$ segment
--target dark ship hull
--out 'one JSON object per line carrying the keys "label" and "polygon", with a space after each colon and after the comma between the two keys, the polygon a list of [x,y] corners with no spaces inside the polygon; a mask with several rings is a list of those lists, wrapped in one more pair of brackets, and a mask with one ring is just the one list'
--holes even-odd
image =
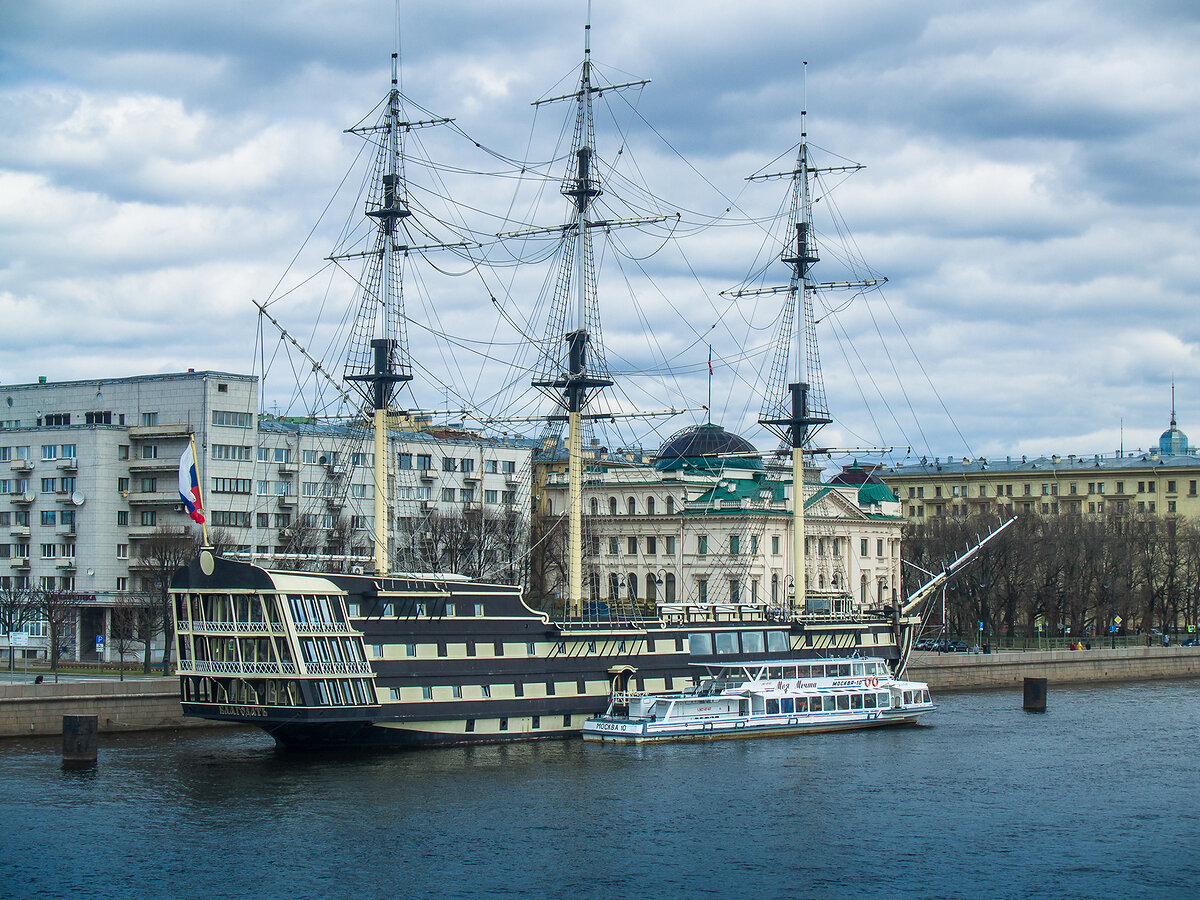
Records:
{"label": "dark ship hull", "polygon": [[312,749],[428,746],[575,737],[588,717],[605,711],[612,691],[667,691],[692,685],[697,663],[861,654],[888,658],[898,668],[904,643],[886,618],[805,617],[782,622],[762,605],[673,605],[661,615],[621,620],[558,621],[525,605],[517,588],[443,577],[341,575],[274,571],[205,554],[177,574],[172,585],[183,712],[188,716],[245,723],[263,728],[283,747]]}

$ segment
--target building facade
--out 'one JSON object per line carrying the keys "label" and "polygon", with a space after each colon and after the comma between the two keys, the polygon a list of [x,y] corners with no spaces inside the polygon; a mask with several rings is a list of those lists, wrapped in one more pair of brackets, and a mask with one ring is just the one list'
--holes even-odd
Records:
{"label": "building facade", "polygon": [[1109,455],[987,458],[924,458],[918,463],[882,468],[879,475],[894,492],[906,521],[918,522],[947,516],[1035,514],[1053,516],[1062,514],[1123,515],[1132,513],[1200,517],[1200,455],[1188,446],[1187,436],[1179,430],[1173,414],[1171,423],[1153,450]]}
{"label": "building facade", "polygon": [[[767,467],[749,442],[714,425],[704,425],[676,434],[653,456],[625,449],[592,457],[584,474],[585,571],[589,581],[585,601],[637,608],[678,604],[766,604],[783,610],[791,604],[792,486],[790,467]],[[838,480],[822,484],[816,469],[808,472],[804,491],[807,612],[845,613],[891,603],[900,583],[900,517],[893,496],[874,478]],[[541,479],[540,513],[548,519],[562,521],[566,510],[567,476],[557,465]]]}
{"label": "building facade", "polygon": [[[180,454],[194,438],[205,512],[211,532],[229,554],[268,565],[300,567],[331,565],[347,571],[370,564],[373,536],[373,452],[369,431],[349,423],[323,423],[258,415],[257,378],[229,373],[190,371],[186,373],[84,381],[0,386],[0,592],[41,591],[69,595],[79,604],[71,641],[62,648],[68,657],[83,660],[114,657],[111,640],[98,650],[96,636],[112,634],[112,610],[128,595],[158,591],[161,574],[145,561],[144,547],[165,531],[199,530],[184,513],[176,485]],[[442,545],[430,540],[438,523],[442,532],[462,532],[464,523],[501,522],[509,543],[474,544],[476,574],[512,579],[525,555],[520,524],[528,513],[531,446],[518,441],[496,440],[460,429],[389,432],[389,490],[395,515],[393,565],[428,570],[447,558]],[[46,651],[46,622],[34,620],[23,626],[29,655]],[[8,634],[0,635],[0,650],[8,648]],[[161,656],[161,638],[156,638],[155,655]]]}

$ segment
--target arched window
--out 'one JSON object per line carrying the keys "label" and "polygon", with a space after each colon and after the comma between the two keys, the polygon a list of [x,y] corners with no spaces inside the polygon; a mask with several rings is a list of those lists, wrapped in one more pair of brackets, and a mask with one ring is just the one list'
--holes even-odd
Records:
{"label": "arched window", "polygon": [[638,598],[638,576],[634,573],[630,572],[627,576],[626,582],[628,599],[632,602],[636,602]]}
{"label": "arched window", "polygon": [[646,504],[647,510],[647,514],[651,515],[655,514],[655,498],[651,496],[647,498]]}
{"label": "arched window", "polygon": [[552,498],[547,497],[545,507],[547,516],[553,515],[553,503]]}
{"label": "arched window", "polygon": [[614,516],[617,515],[617,501],[615,497],[609,497],[609,514]]}
{"label": "arched window", "polygon": [[589,593],[590,599],[594,602],[598,601],[600,597],[600,576],[598,572],[591,572],[589,575]]}
{"label": "arched window", "polygon": [[657,598],[657,586],[658,584],[656,576],[652,573],[648,573],[646,577],[646,600],[651,604],[656,602]]}
{"label": "arched window", "polygon": [[676,598],[676,582],[674,574],[667,574],[665,578],[665,588],[664,592],[665,598],[665,602],[670,603],[674,602]]}
{"label": "arched window", "polygon": [[591,511],[591,515],[596,516],[599,514],[599,504],[597,498],[592,498],[590,503]]}
{"label": "arched window", "polygon": [[666,504],[667,514],[670,515],[674,514],[675,510],[675,500],[673,496],[668,496],[666,499]]}
{"label": "arched window", "polygon": [[773,603],[777,603],[779,599],[779,578],[778,574],[773,574],[771,577],[771,599]]}
{"label": "arched window", "polygon": [[825,586],[825,577],[824,573],[821,573],[818,578],[818,590],[824,590]]}
{"label": "arched window", "polygon": [[609,580],[609,597],[610,601],[615,601],[619,599],[619,576],[615,573],[610,573]]}
{"label": "arched window", "polygon": [[627,500],[627,508],[628,514],[632,516],[636,514],[636,505],[635,498],[629,497]]}
{"label": "arched window", "polygon": [[868,601],[868,587],[867,576],[865,573],[861,575],[860,582],[860,594],[861,602],[865,605]]}

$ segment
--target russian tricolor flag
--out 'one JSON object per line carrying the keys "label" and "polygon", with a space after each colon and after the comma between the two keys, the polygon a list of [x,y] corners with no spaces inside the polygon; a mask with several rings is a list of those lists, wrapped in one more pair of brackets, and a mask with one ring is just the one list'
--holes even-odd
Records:
{"label": "russian tricolor flag", "polygon": [[181,457],[179,468],[179,493],[186,510],[191,519],[200,524],[204,524],[203,508],[197,470],[192,446],[189,442]]}

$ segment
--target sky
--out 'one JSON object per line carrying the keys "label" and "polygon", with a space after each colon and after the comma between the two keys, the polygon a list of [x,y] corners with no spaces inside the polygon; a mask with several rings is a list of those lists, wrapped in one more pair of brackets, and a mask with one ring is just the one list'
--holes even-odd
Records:
{"label": "sky", "polygon": [[[617,408],[704,407],[712,346],[712,418],[767,448],[772,442],[755,424],[769,360],[770,304],[721,297],[769,254],[766,220],[786,204],[786,183],[744,181],[749,174],[790,169],[806,103],[808,136],[821,161],[866,166],[821,192],[815,210],[839,214],[824,226],[819,281],[844,277],[835,243],[847,234],[870,272],[888,278],[882,289],[819,306],[818,338],[832,422],[818,442],[862,459],[1105,453],[1150,447],[1169,422],[1173,381],[1180,428],[1200,434],[1197,294],[1200,289],[1200,8],[1187,0],[1014,0],[863,2],[595,0],[591,48],[601,80],[651,84],[605,95],[615,113],[597,113],[597,147],[616,175],[650,186],[656,203],[628,209],[681,213],[676,225],[601,250],[600,315]],[[350,301],[322,259],[356,201],[344,190],[361,142],[343,130],[368,116],[387,91],[396,15],[392,0],[195,3],[0,1],[0,385],[202,369],[255,373],[274,360],[263,396],[270,410],[296,411],[278,373],[285,365],[274,326],[260,326],[252,300],[272,301],[272,313],[319,357],[334,346],[335,307]],[[423,129],[412,148],[446,162],[433,183],[459,194],[474,228],[490,233],[561,222],[566,202],[539,172],[563,173],[563,108],[530,101],[571,91],[577,79],[587,7],[583,0],[403,0],[399,13],[403,93],[421,110],[455,119],[455,127]],[[549,264],[483,271],[453,254],[430,272],[405,274],[414,406],[534,414],[526,366]],[[706,413],[621,422],[605,440],[653,446]],[[533,242],[510,252],[528,259],[546,248]],[[433,170],[410,166],[413,181]]]}

